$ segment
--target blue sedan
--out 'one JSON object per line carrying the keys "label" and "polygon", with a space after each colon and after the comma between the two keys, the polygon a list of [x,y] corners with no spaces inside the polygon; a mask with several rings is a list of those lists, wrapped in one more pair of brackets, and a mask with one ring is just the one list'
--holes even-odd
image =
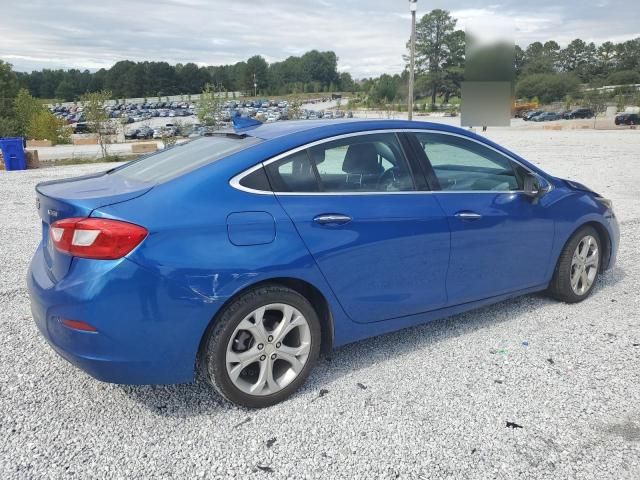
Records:
{"label": "blue sedan", "polygon": [[197,370],[228,400],[251,408],[272,405],[290,396],[304,381],[323,350],[540,290],[563,302],[581,302],[592,292],[599,273],[614,265],[620,234],[610,201],[578,183],[554,177],[497,144],[463,129],[423,122],[338,120],[323,122],[280,122],[219,132],[94,175],[37,185],[37,206],[42,222],[42,240],[29,267],[28,282],[33,316],[41,333],[61,356],[99,380],[128,384],[166,384],[192,381]]}

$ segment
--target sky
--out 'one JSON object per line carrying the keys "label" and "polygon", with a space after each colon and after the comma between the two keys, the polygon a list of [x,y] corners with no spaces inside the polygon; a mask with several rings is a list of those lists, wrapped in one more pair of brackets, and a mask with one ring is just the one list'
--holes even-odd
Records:
{"label": "sky", "polygon": [[[271,63],[312,49],[336,51],[339,70],[360,78],[400,72],[405,66],[402,58],[410,32],[409,2],[405,0],[85,0],[0,0],[3,16],[0,22],[0,59],[12,63],[18,72],[46,68],[74,68],[95,70],[109,67],[119,60],[166,61],[172,64],[193,62],[203,66],[234,63],[259,53]],[[620,41],[640,37],[640,0],[491,0],[484,2],[465,0],[418,0],[418,17],[435,8],[448,9],[457,20],[459,29],[474,28],[489,32],[511,31],[517,44],[523,47],[534,41],[556,40],[562,47],[575,38],[593,42]]]}

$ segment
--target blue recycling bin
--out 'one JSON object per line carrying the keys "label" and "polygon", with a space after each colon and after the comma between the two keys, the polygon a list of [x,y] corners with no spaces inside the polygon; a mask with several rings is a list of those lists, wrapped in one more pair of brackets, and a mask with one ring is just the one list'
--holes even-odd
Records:
{"label": "blue recycling bin", "polygon": [[26,170],[26,161],[24,151],[23,137],[13,137],[11,138],[0,138],[0,149],[2,153],[4,163],[6,171],[17,170]]}

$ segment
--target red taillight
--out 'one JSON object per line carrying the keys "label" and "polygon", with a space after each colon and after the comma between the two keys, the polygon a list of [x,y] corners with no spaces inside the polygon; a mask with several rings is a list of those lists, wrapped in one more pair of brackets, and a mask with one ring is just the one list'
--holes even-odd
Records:
{"label": "red taillight", "polygon": [[117,259],[123,257],[136,247],[146,236],[148,232],[145,228],[129,223],[115,220],[98,218],[69,218],[53,222],[49,231],[51,240],[57,250],[63,253],[78,257],[97,259]]}

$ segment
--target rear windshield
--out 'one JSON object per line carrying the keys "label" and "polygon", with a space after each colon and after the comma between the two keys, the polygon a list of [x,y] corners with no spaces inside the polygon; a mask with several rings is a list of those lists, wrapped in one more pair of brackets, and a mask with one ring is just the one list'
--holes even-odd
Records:
{"label": "rear windshield", "polygon": [[112,171],[111,174],[121,176],[130,180],[153,183],[160,183],[176,177],[202,166],[213,162],[242,150],[262,141],[256,137],[229,135],[214,135],[193,140],[132,162]]}

